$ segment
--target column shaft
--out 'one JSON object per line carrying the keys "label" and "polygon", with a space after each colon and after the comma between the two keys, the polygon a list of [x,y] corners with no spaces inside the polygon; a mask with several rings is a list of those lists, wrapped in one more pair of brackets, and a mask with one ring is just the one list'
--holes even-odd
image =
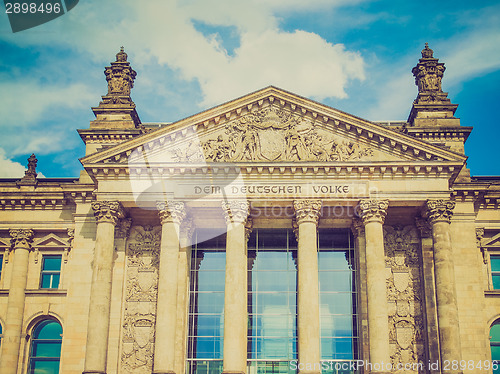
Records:
{"label": "column shaft", "polygon": [[297,289],[298,295],[298,346],[299,368],[299,373],[321,373],[320,354],[319,297],[318,270],[317,226],[321,207],[321,201],[317,200],[295,200],[294,205],[298,227],[298,285]]}
{"label": "column shaft", "polygon": [[247,332],[248,328],[247,293],[247,239],[245,233],[245,223],[248,217],[249,205],[246,201],[223,202],[224,213],[228,229],[226,240],[225,294],[224,315],[223,374],[244,374],[247,370]]}
{"label": "column shaft", "polygon": [[389,202],[381,200],[364,200],[360,202],[361,214],[365,228],[366,264],[367,301],[370,356],[370,363],[374,366],[370,373],[388,373],[387,367],[390,362],[389,327],[388,323],[387,296],[383,226]]}
{"label": "column shaft", "polygon": [[[461,361],[461,351],[459,323],[455,279],[453,257],[451,242],[450,227],[450,222],[455,203],[451,201],[437,200],[428,200],[426,215],[432,227],[432,232],[434,252],[437,310],[440,342],[441,362],[457,360]],[[462,372],[459,370],[451,370],[451,367],[449,371],[443,370],[443,374],[455,374]]]}
{"label": "column shaft", "polygon": [[0,363],[0,372],[7,374],[16,374],[18,366],[24,314],[25,295],[29,258],[30,243],[33,236],[33,230],[11,230],[10,233],[12,237],[13,248],[14,252],[7,308],[5,330],[2,341],[2,353]]}
{"label": "column shaft", "polygon": [[92,275],[86,350],[84,374],[97,373],[102,374],[106,373],[110,317],[113,264],[114,248],[114,230],[119,218],[123,218],[124,214],[121,205],[117,202],[94,202],[92,205],[96,218],[97,224],[95,248],[93,262],[93,271]]}
{"label": "column shaft", "polygon": [[158,374],[175,373],[175,345],[177,314],[178,267],[180,241],[179,236],[180,224],[185,217],[184,204],[180,202],[170,204],[162,203],[157,204],[162,224],[162,232],[160,254],[160,260],[158,278],[158,290],[156,314],[155,349],[153,368],[153,373]]}

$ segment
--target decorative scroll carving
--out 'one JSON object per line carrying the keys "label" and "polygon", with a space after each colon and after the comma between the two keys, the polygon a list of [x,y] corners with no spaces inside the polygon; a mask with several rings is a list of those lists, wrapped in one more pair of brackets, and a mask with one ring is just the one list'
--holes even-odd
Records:
{"label": "decorative scroll carving", "polygon": [[[216,132],[209,138],[200,143],[206,161],[222,162],[255,161],[345,161],[372,159],[373,150],[356,142],[341,138],[328,131],[319,128],[312,122],[295,115],[273,109],[267,109],[248,114],[236,120],[227,123],[222,131]],[[200,158],[199,152],[186,152],[179,155],[173,154],[174,158],[178,155],[179,161],[192,161]],[[191,144],[187,149],[196,149],[195,144]]]}
{"label": "decorative scroll carving", "polygon": [[161,236],[161,227],[141,226],[132,226],[130,233],[130,240],[127,251],[126,290],[123,330],[121,360],[121,372],[126,373],[150,374],[152,370],[154,350],[156,303],[157,296],[159,255]]}
{"label": "decorative scroll carving", "polygon": [[421,238],[431,238],[432,236],[432,229],[429,223],[425,220],[421,218],[417,217],[415,220],[416,227],[417,227],[420,233]]}
{"label": "decorative scroll carving", "polygon": [[364,227],[363,223],[361,219],[354,218],[352,221],[351,230],[353,234],[355,239],[359,237],[363,237],[365,233],[364,232]]}
{"label": "decorative scroll carving", "polygon": [[10,229],[9,233],[11,237],[11,246],[13,250],[20,247],[30,250],[32,249],[32,245],[34,234],[33,230],[29,229]]}
{"label": "decorative scroll carving", "polygon": [[250,210],[250,205],[248,201],[244,200],[230,200],[228,201],[222,201],[222,205],[224,217],[227,225],[238,224],[246,224]]}
{"label": "decorative scroll carving", "polygon": [[166,223],[177,223],[179,226],[186,216],[185,205],[183,202],[157,202],[157,207],[160,220],[162,225]]}
{"label": "decorative scroll carving", "polygon": [[426,203],[426,208],[423,214],[427,219],[431,225],[437,222],[445,222],[450,223],[451,218],[453,214],[453,210],[455,206],[455,202],[450,200],[444,200],[428,200]]}
{"label": "decorative scroll carving", "polygon": [[132,219],[130,218],[124,218],[119,221],[115,228],[115,238],[127,238],[129,234],[130,228],[132,224]]}
{"label": "decorative scroll carving", "polygon": [[124,211],[122,206],[119,202],[115,201],[95,201],[91,204],[97,223],[106,222],[112,223],[113,225],[117,224],[119,219],[123,218],[125,216]]}
{"label": "decorative scroll carving", "polygon": [[[424,321],[422,308],[423,292],[420,278],[419,236],[417,230],[414,226],[398,227],[384,226],[384,244],[386,255],[386,267],[390,269],[387,282],[389,328],[389,334],[391,349],[391,359],[393,365],[401,364],[424,362],[425,355],[424,340]],[[409,373],[418,374],[417,370]]]}
{"label": "decorative scroll carving", "polygon": [[322,200],[294,200],[293,205],[297,224],[299,225],[304,222],[311,222],[317,225],[321,214]]}
{"label": "decorative scroll carving", "polygon": [[382,223],[384,222],[389,204],[388,200],[365,199],[360,201],[359,206],[359,214],[364,224],[374,221]]}

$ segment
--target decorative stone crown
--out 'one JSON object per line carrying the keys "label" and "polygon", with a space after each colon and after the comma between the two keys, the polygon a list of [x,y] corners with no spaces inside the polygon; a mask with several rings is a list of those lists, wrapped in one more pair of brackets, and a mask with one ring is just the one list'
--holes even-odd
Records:
{"label": "decorative stone crown", "polygon": [[122,46],[120,52],[116,56],[116,62],[111,62],[111,66],[106,67],[104,72],[108,85],[108,96],[129,96],[137,73],[130,67],[130,64],[127,60],[127,55]]}

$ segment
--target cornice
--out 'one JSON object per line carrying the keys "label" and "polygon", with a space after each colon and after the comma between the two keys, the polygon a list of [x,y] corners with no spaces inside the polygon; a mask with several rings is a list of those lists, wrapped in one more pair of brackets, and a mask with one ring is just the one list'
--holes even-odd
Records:
{"label": "cornice", "polygon": [[419,178],[440,177],[454,180],[463,166],[461,162],[356,162],[348,163],[344,162],[266,163],[252,162],[254,163],[237,163],[181,164],[150,164],[146,167],[123,164],[90,164],[84,168],[93,178],[106,180],[135,178],[140,179],[148,179],[152,177],[166,177],[190,175],[197,176],[210,174],[233,175],[241,173],[246,176],[255,175],[274,175],[289,176],[312,175],[334,177],[340,177],[346,179],[373,178]]}

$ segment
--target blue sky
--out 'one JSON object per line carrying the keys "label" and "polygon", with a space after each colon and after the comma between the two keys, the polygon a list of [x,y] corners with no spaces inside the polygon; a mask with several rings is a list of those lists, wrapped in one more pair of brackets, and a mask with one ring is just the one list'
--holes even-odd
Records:
{"label": "blue sky", "polygon": [[453,103],[459,104],[456,115],[464,126],[475,126],[465,146],[472,175],[500,175],[498,136],[500,121],[496,112],[500,94],[500,1],[326,0],[196,0],[162,1],[110,0],[106,1],[84,0],[66,15],[38,27],[13,34],[4,12],[0,18],[0,177],[21,177],[31,152],[37,154],[39,171],[48,177],[77,177],[81,168],[78,158],[84,156],[84,146],[75,129],[86,129],[93,118],[91,109],[108,90],[103,72],[123,44],[134,69],[138,72],[132,95],[142,122],[172,122],[269,85],[274,85],[369,120],[406,120],[417,91],[411,72],[426,41],[434,51],[434,55],[447,65],[443,85]]}

